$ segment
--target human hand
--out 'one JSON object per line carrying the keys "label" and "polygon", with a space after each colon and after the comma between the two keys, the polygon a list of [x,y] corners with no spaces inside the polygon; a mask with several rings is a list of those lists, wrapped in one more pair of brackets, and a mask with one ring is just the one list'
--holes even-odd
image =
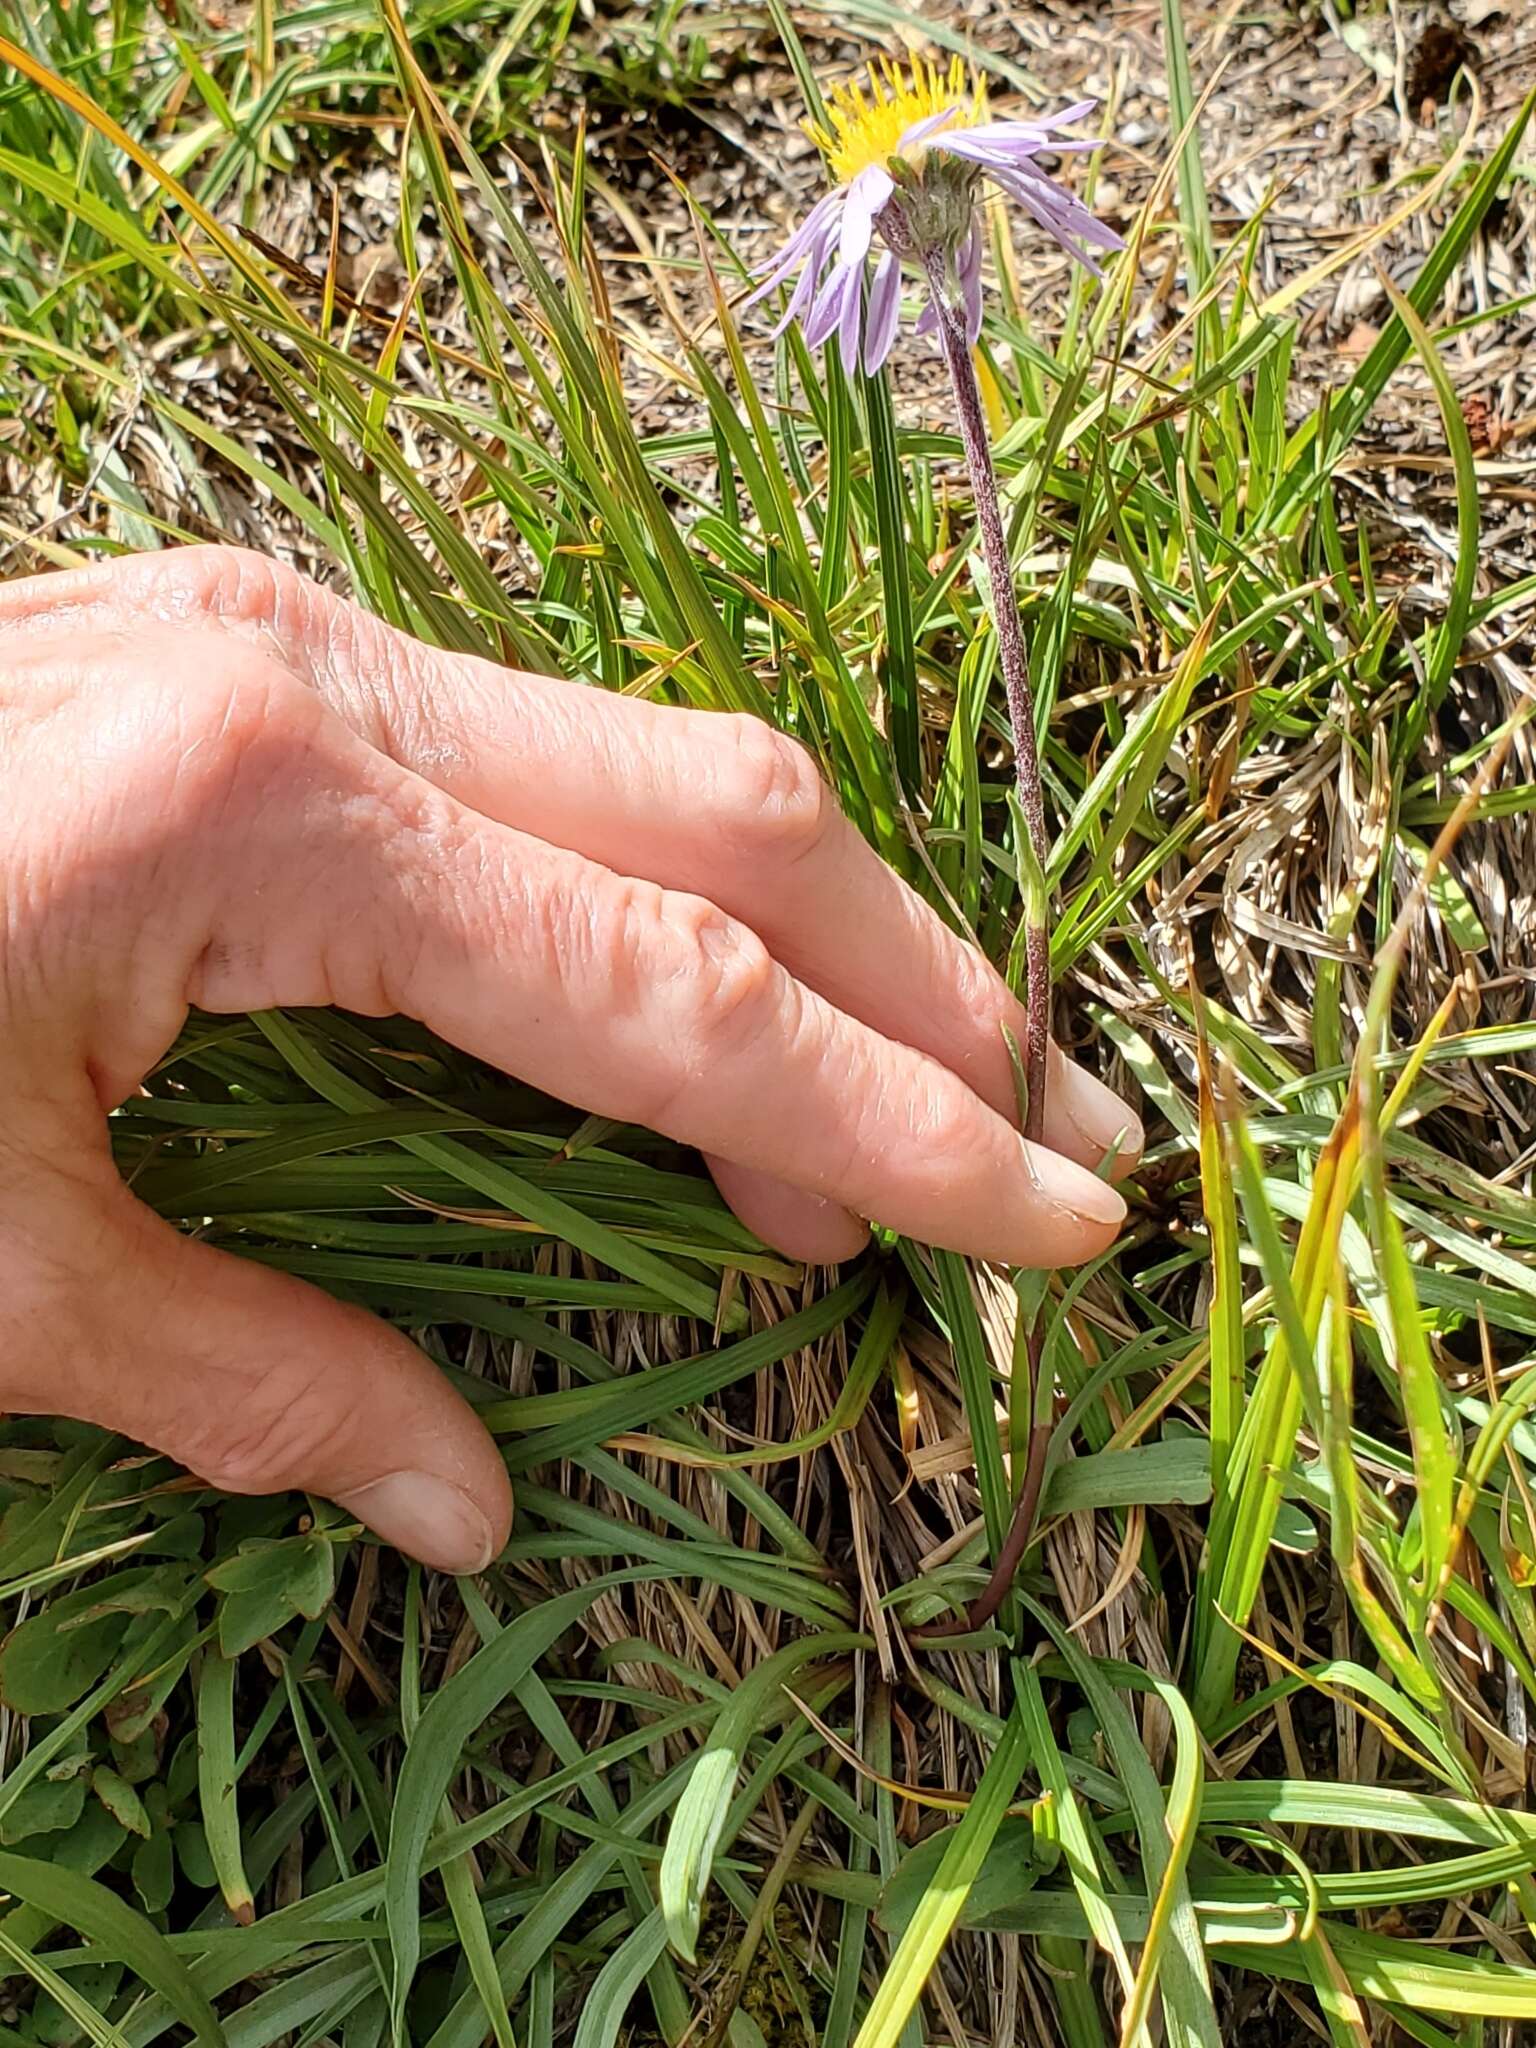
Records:
{"label": "human hand", "polygon": [[703,1150],[726,1200],[765,1239],[794,1256],[832,1262],[866,1242],[865,1216],[934,1243],[1023,1265],[1069,1265],[1106,1248],[1124,1216],[1122,1199],[1087,1170],[1118,1142],[1124,1171],[1141,1142],[1135,1117],[1101,1084],[1053,1053],[1044,1146],[1017,1135],[1004,1024],[1023,1042],[1022,1011],[978,952],[951,933],[845,823],[805,752],[752,719],[665,709],[431,650],[257,555],[191,547],[0,587],[0,1053],[10,1084],[0,1140],[0,1410],[68,1414],[127,1433],[233,1493],[303,1489],[333,1498],[411,1555],[449,1570],[481,1569],[505,1540],[512,1502],[495,1445],[436,1370],[400,1333],[298,1281],[181,1236],[136,1200],[115,1173],[103,1119],[166,1053],[192,1004],[214,1012],[332,1004],[367,1015],[409,1014],[468,1052],[590,1112],[647,1125]]}

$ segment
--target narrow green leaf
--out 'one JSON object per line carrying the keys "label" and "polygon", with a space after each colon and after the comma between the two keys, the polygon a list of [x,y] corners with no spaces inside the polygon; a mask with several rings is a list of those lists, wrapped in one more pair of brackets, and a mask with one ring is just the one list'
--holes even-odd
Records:
{"label": "narrow green leaf", "polygon": [[[1133,1812],[1149,1897],[1162,1902],[1162,1948],[1158,1960],[1163,2012],[1170,2039],[1183,2048],[1222,2048],[1207,1963],[1183,1866],[1191,1846],[1181,1833],[1169,1833],[1170,1810],[1127,1709],[1096,1660],[1087,1657],[1068,1631],[1034,1600],[1026,1599],[1027,1609],[1052,1640],[1084,1694],[1101,1731]],[[1143,1682],[1146,1674],[1115,1666],[1116,1681]],[[1182,1790],[1179,1818],[1182,1827],[1188,1788]]]}
{"label": "narrow green leaf", "polygon": [[1030,1750],[1023,1720],[1016,1709],[1003,1730],[962,1820],[950,1831],[936,1871],[914,1908],[868,2008],[854,2048],[896,2048],[909,2017],[915,2013],[924,1986],[959,1915],[969,1891],[1011,1803]]}
{"label": "narrow green leaf", "polygon": [[876,518],[884,620],[884,676],[889,724],[897,772],[910,799],[922,788],[919,700],[915,660],[911,587],[907,556],[906,488],[898,455],[893,403],[885,370],[861,380]]}
{"label": "narrow green leaf", "polygon": [[[719,1302],[715,1290],[692,1279],[623,1236],[503,1166],[450,1139],[407,1135],[398,1140],[404,1149],[455,1174],[467,1186],[500,1203],[512,1213],[542,1224],[602,1263],[657,1291],[687,1312],[713,1323]],[[342,1109],[372,1111],[383,1109],[382,1101],[345,1075],[319,1052],[312,1039],[285,1015],[265,1011],[252,1019],[296,1070],[326,1099]]]}
{"label": "narrow green leaf", "polygon": [[104,1886],[65,1867],[0,1850],[0,1887],[98,1944],[108,1956],[124,1964],[163,1998],[177,2019],[208,2048],[226,2048],[219,2019],[180,1958],[150,1922]]}
{"label": "narrow green leaf", "polygon": [[668,1832],[659,1875],[659,1898],[668,1941],[685,1960],[693,1960],[704,1896],[747,1744],[782,1701],[785,1682],[806,1663],[867,1646],[867,1638],[848,1630],[803,1637],[768,1656],[744,1679],[717,1720],[708,1741],[694,1763]]}
{"label": "narrow green leaf", "polygon": [[582,2003],[573,2048],[614,2048],[630,2005],[644,1978],[665,1951],[669,1930],[661,1908],[652,1912],[620,1943],[598,1973]]}
{"label": "narrow green leaf", "polygon": [[997,1398],[983,1330],[971,1290],[970,1271],[965,1261],[956,1254],[940,1250],[934,1254],[943,1308],[970,1431],[989,1549],[995,1558],[1007,1534],[1011,1504],[1010,1491],[997,1432]]}
{"label": "narrow green leaf", "polygon": [[197,1755],[200,1810],[208,1849],[225,1902],[237,1922],[249,1923],[255,1910],[244,1868],[238,1807],[234,1716],[235,1660],[209,1650],[201,1658],[197,1680]]}
{"label": "narrow green leaf", "polygon": [[419,1881],[428,1842],[446,1792],[461,1767],[462,1746],[517,1685],[528,1669],[581,1617],[605,1589],[642,1580],[648,1573],[631,1571],[609,1575],[547,1601],[520,1616],[474,1656],[426,1705],[408,1746],[395,1793],[385,1871],[385,1915],[394,1962],[393,2010],[398,2031],[421,1951]]}

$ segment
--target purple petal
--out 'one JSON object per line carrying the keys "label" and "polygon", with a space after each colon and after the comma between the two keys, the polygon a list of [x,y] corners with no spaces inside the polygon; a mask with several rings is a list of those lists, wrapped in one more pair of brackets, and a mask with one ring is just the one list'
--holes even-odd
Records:
{"label": "purple petal", "polygon": [[[744,309],[755,306],[780,284],[795,269],[795,262],[791,262],[768,276],[751,292],[743,303]],[[796,262],[804,260],[797,257]]]}
{"label": "purple petal", "polygon": [[873,240],[875,216],[881,211],[894,190],[894,181],[879,165],[870,165],[858,174],[847,189],[843,212],[838,255],[841,263],[863,262]]}
{"label": "purple petal", "polygon": [[847,274],[843,268],[834,266],[821,285],[810,309],[801,316],[801,326],[807,345],[816,348],[835,325],[841,308],[841,297]]}
{"label": "purple petal", "polygon": [[1099,278],[1104,277],[1102,267],[1090,252],[1072,237],[1071,231],[1047,211],[1034,204],[1029,194],[1018,194],[1018,202],[1047,232],[1065,252]]}
{"label": "purple petal", "polygon": [[1056,128],[1072,124],[1094,111],[1100,102],[1095,98],[1087,98],[1072,104],[1058,113],[1049,117],[1045,125]]}
{"label": "purple petal", "polygon": [[957,270],[963,298],[967,339],[973,346],[980,335],[983,316],[983,301],[981,272],[983,249],[982,237],[978,226],[974,224],[960,253]]}
{"label": "purple petal", "polygon": [[1037,165],[1036,159],[1039,154],[1057,156],[1090,153],[1103,147],[1101,140],[1094,138],[1053,138],[1028,149],[1010,150],[1006,142],[993,145],[994,157],[1040,176],[1048,175]]}
{"label": "purple petal", "polygon": [[914,331],[918,336],[925,336],[936,331],[938,324],[936,311],[931,301],[924,306],[915,324]]}
{"label": "purple petal", "polygon": [[975,124],[945,137],[945,146],[977,144],[986,148],[1023,146],[1042,147],[1049,132],[1046,126],[1028,121],[1007,120]]}
{"label": "purple petal", "polygon": [[930,146],[936,150],[990,167],[998,165],[1033,171],[1033,159],[1042,152],[1054,155],[1090,152],[1103,146],[1097,139],[1052,137],[1041,130],[1032,130],[1018,124],[994,124],[991,128],[971,130],[936,136]]}
{"label": "purple petal", "polygon": [[979,280],[983,253],[983,240],[979,225],[974,221],[958,254],[957,269],[962,285],[974,279]]}
{"label": "purple petal", "polygon": [[1043,137],[1015,135],[1002,142],[981,138],[975,130],[937,136],[930,145],[934,150],[986,166],[1022,164],[1050,145]]}
{"label": "purple petal", "polygon": [[1071,256],[1100,277],[1103,273],[1095,260],[1080,244],[1108,249],[1123,248],[1122,238],[1098,220],[1071,194],[1046,176],[1025,176],[1017,167],[1009,169],[991,165],[988,172],[995,183],[1049,233]]}
{"label": "purple petal", "polygon": [[802,320],[803,333],[808,347],[819,347],[840,324],[850,286],[856,291],[862,276],[862,265],[856,267],[839,265],[832,269],[811,310]]}
{"label": "purple petal", "polygon": [[[1053,115],[1026,116],[975,124],[960,132],[988,143],[1006,144],[1016,139],[1035,140],[1037,146],[1042,146],[1044,138],[1056,136],[1058,130],[1072,125],[1094,110],[1099,102],[1088,99],[1076,103]],[[1050,143],[1052,147],[1083,146],[1082,138],[1067,138]],[[1099,147],[1098,139],[1091,139],[1086,146]]]}
{"label": "purple petal", "polygon": [[790,296],[783,313],[771,332],[770,339],[778,339],[795,319],[802,318],[815,293],[825,268],[825,246],[824,242],[807,262]]}
{"label": "purple petal", "polygon": [[951,105],[910,125],[902,134],[898,146],[899,151],[922,141],[940,127],[955,117],[958,110]]}
{"label": "purple petal", "polygon": [[1077,209],[1070,230],[1090,245],[1114,252],[1124,249],[1126,245],[1123,237],[1084,209]]}
{"label": "purple petal", "polygon": [[900,312],[901,280],[899,260],[887,250],[878,261],[868,296],[863,353],[864,368],[869,375],[877,372],[888,356],[896,335]]}
{"label": "purple petal", "polygon": [[1011,180],[997,173],[997,182],[1057,237],[1074,236],[1090,245],[1112,250],[1124,248],[1123,238],[1099,220],[1072,195],[1050,181]]}
{"label": "purple petal", "polygon": [[1086,212],[1065,190],[1049,178],[996,167],[990,174],[1002,190],[1026,206],[1036,217],[1064,230],[1075,212]]}
{"label": "purple petal", "polygon": [[851,288],[845,295],[839,327],[839,353],[845,373],[852,376],[859,363],[863,320],[863,268],[862,263],[858,271],[850,272]]}
{"label": "purple petal", "polygon": [[752,274],[757,275],[793,262],[796,256],[804,249],[823,223],[829,213],[838,210],[843,196],[840,188],[824,194],[792,232],[787,241],[768,257],[751,267]]}
{"label": "purple petal", "polygon": [[837,221],[843,196],[840,191],[825,196],[813,209],[788,242],[764,263],[754,266],[752,274],[761,280],[744,303],[749,307],[759,302],[803,262],[813,259],[818,250],[824,252],[826,242]]}

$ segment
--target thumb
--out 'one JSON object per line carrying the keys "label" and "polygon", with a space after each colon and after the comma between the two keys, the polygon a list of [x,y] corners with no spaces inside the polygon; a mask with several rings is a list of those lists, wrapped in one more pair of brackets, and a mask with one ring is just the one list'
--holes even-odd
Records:
{"label": "thumb", "polygon": [[25,1396],[8,1404],[95,1422],[163,1451],[223,1491],[246,1495],[302,1490],[332,1499],[406,1554],[441,1570],[469,1573],[484,1569],[506,1541],[513,1507],[509,1479],[490,1435],[429,1360],[403,1336],[363,1310],[337,1302],[302,1282],[183,1237],[134,1198],[115,1178],[86,1198],[103,1212],[89,1238],[98,1286],[55,1322],[75,1338],[51,1377],[22,1367]]}

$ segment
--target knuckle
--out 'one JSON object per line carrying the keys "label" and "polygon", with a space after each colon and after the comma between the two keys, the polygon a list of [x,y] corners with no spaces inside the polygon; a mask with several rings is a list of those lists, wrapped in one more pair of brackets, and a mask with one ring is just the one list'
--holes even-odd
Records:
{"label": "knuckle", "polygon": [[536,940],[535,980],[559,993],[561,1007],[575,1014],[600,990],[605,1015],[618,1027],[640,1026],[643,1033],[658,991],[678,969],[676,963],[660,964],[667,933],[664,892],[653,883],[621,876],[599,891],[586,888],[580,872],[571,872],[527,897],[524,929]]}
{"label": "knuckle", "polygon": [[504,902],[509,894],[507,873],[491,859],[476,819],[431,785],[388,772],[347,808],[343,833],[355,890],[368,888],[369,915],[328,920],[322,944],[323,978],[330,1002],[363,1015],[424,1014],[437,999],[446,938],[461,962],[484,945],[490,907]]}
{"label": "knuckle", "polygon": [[191,1424],[190,1431],[174,1448],[174,1453],[195,1475],[221,1491],[234,1494],[253,1495],[281,1492],[303,1483],[317,1446],[327,1442],[335,1423],[314,1391],[280,1385],[281,1375],[272,1375],[268,1380],[244,1384],[234,1404],[221,1400]]}
{"label": "knuckle", "polygon": [[733,715],[719,722],[726,726],[726,765],[720,777],[718,830],[728,853],[739,860],[793,863],[816,849],[837,817],[837,806],[810,753],[798,743],[751,715]]}
{"label": "knuckle", "polygon": [[297,767],[314,745],[321,708],[309,691],[279,663],[257,649],[221,639],[204,650],[207,659],[199,663],[194,649],[177,645],[178,669],[173,690],[156,689],[155,712],[143,737],[168,782],[168,817],[177,825],[207,823],[210,813],[219,818],[243,795],[262,805],[274,787],[293,785]]}
{"label": "knuckle", "polygon": [[688,1034],[714,1054],[742,1052],[761,1035],[771,1014],[780,983],[780,970],[760,938],[747,927],[703,899],[683,898],[677,920],[682,970],[676,980],[683,994]]}
{"label": "knuckle", "polygon": [[262,649],[208,631],[192,633],[153,621],[134,631],[104,630],[73,638],[68,648],[46,639],[21,648],[9,664],[9,676],[24,699],[15,737],[34,749],[33,768],[51,760],[53,777],[29,776],[35,806],[54,832],[118,852],[153,852],[222,817],[237,794],[259,776],[271,786],[313,745],[323,708],[295,677]]}
{"label": "knuckle", "polygon": [[595,902],[557,901],[546,928],[550,975],[574,1008],[590,1002],[593,988],[601,989],[605,1022],[632,1054],[624,1062],[618,1114],[666,1130],[682,1106],[770,1031],[781,994],[782,973],[757,935],[704,898],[666,891],[646,882],[625,879]]}
{"label": "knuckle", "polygon": [[308,586],[297,570],[248,549],[218,543],[190,545],[97,563],[88,567],[24,580],[9,590],[0,606],[0,629],[8,639],[29,635],[73,637],[81,632],[139,632],[147,622],[187,629],[210,623],[245,623],[260,626],[274,623],[286,605]]}
{"label": "knuckle", "polygon": [[275,622],[303,581],[295,570],[253,550],[223,543],[177,548],[155,559],[165,612],[184,622],[200,617],[261,625]]}
{"label": "knuckle", "polygon": [[257,1007],[280,982],[301,991],[293,1000],[330,1000],[324,966],[313,963],[316,896],[279,912],[275,883],[303,874],[335,836],[346,807],[321,735],[322,706],[283,666],[258,649],[218,636],[166,630],[143,636],[108,711],[87,706],[91,783],[70,844],[60,852],[58,888],[77,898],[82,868],[97,878],[93,915],[105,910],[153,935],[132,962],[141,1007],[162,982],[182,999],[216,1009]]}

